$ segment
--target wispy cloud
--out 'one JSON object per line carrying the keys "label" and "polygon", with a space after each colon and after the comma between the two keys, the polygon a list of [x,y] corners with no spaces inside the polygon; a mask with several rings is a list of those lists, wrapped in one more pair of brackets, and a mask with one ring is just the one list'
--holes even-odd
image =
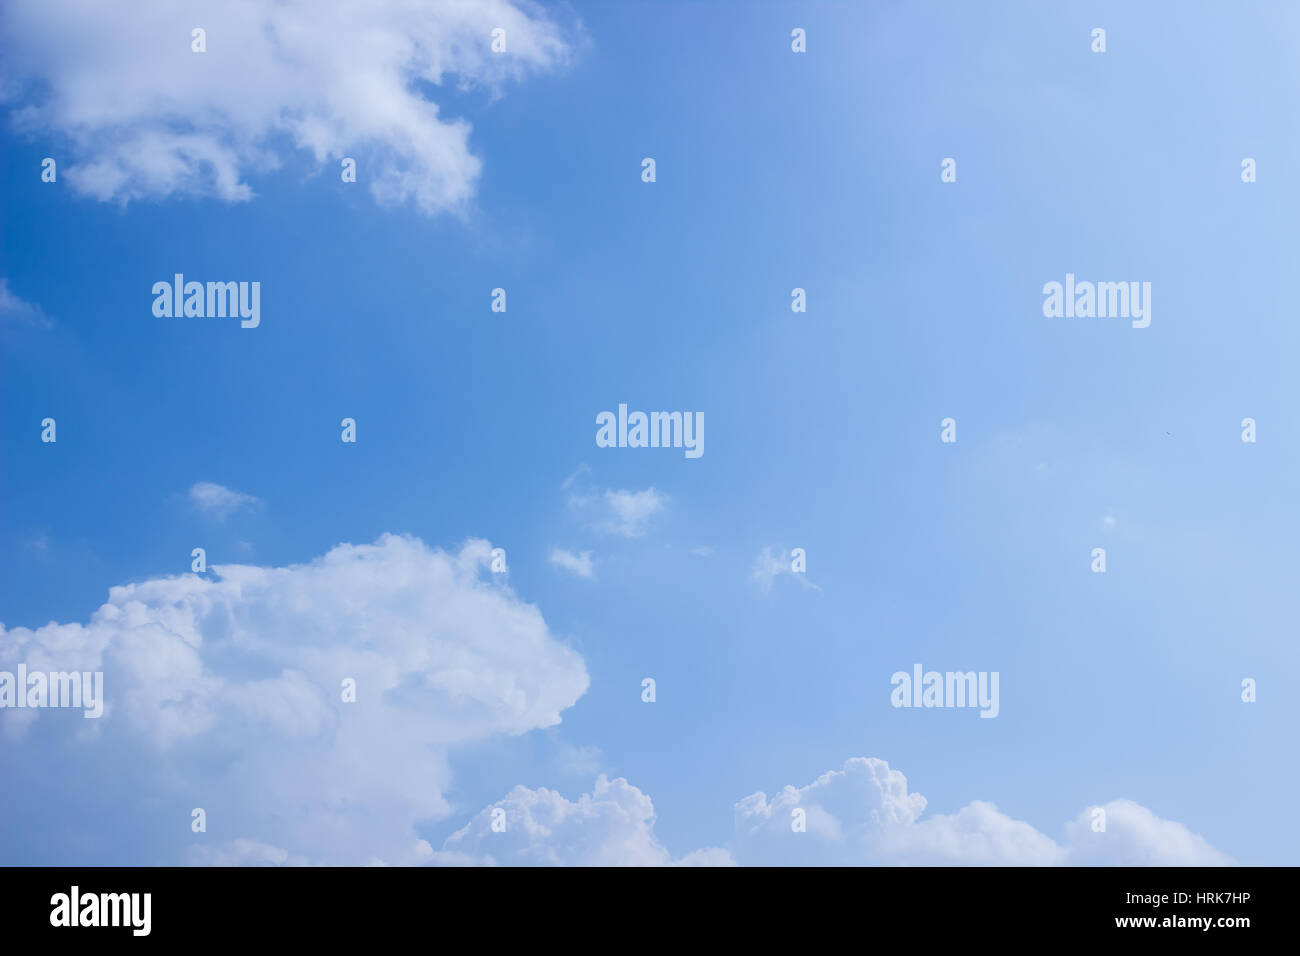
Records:
{"label": "wispy cloud", "polygon": [[665,507],[668,497],[652,487],[639,491],[607,490],[603,496],[608,515],[601,525],[602,530],[627,537],[637,537],[643,535],[651,518]]}
{"label": "wispy cloud", "polygon": [[255,506],[260,502],[257,498],[212,482],[198,482],[189,489],[188,496],[190,501],[199,511],[221,522],[237,511]]}
{"label": "wispy cloud", "polygon": [[766,593],[770,590],[775,579],[780,575],[788,575],[796,579],[804,588],[821,591],[820,587],[808,580],[806,572],[794,570],[792,553],[786,550],[776,551],[769,547],[765,547],[757,554],[751,573],[751,581],[761,590]]}
{"label": "wispy cloud", "polygon": [[607,490],[599,494],[574,494],[569,499],[570,506],[581,515],[591,528],[602,533],[631,538],[644,536],[652,518],[664,509],[669,500],[668,496],[651,487],[640,491],[622,490]]}
{"label": "wispy cloud", "polygon": [[652,487],[639,490],[617,489],[601,489],[592,479],[590,467],[583,464],[561,484],[561,489],[569,491],[568,506],[590,528],[602,533],[634,538],[645,534],[652,519],[666,508],[671,499],[668,495]]}
{"label": "wispy cloud", "polygon": [[10,290],[7,278],[0,278],[0,321],[12,322],[41,327],[48,327],[52,324],[39,306],[21,299]]}
{"label": "wispy cloud", "polygon": [[591,550],[577,554],[561,548],[553,548],[549,556],[549,561],[552,565],[584,578],[592,578],[594,570]]}

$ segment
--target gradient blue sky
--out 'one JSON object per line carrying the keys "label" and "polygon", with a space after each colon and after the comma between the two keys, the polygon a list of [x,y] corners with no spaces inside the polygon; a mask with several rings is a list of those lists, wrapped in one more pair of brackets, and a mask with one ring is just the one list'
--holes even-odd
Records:
{"label": "gradient blue sky", "polygon": [[[778,4],[614,2],[542,8],[574,47],[570,62],[488,90],[429,87],[444,116],[464,118],[482,176],[459,214],[378,205],[367,190],[287,142],[270,142],[280,168],[243,168],[256,197],[233,203],[205,194],[104,203],[38,179],[42,156],[78,156],[67,136],[3,127],[3,278],[47,319],[3,321],[0,620],[9,628],[87,621],[115,585],[188,572],[191,547],[206,546],[210,564],[292,565],[394,531],[448,550],[475,536],[507,549],[511,589],[583,658],[592,684],[556,727],[451,748],[450,814],[417,827],[434,848],[517,784],[585,794],[597,772],[624,777],[653,798],[657,835],[675,856],[732,840],[732,804],[749,793],[803,785],[855,755],[884,758],[943,815],[982,799],[1055,839],[1083,807],[1124,797],[1182,824],[1243,864],[1295,864],[1297,649],[1297,329],[1285,283],[1294,281],[1299,11],[1287,4]],[[190,843],[188,792],[143,807],[112,744],[77,751],[76,786],[47,770],[77,728],[50,718],[25,738],[0,742],[0,860],[11,863],[155,863],[182,859]],[[262,326],[154,318],[150,286],[172,276],[262,281]],[[1152,324],[1043,318],[1041,287],[1067,274],[1153,283]],[[889,675],[917,662],[934,669],[1000,671],[1001,714],[891,708]],[[596,448],[594,416],[618,406],[703,411],[706,453]],[[588,490],[656,488],[668,501],[638,538],[604,533],[569,503],[572,477]],[[781,575],[766,592],[750,578],[759,552],[804,547],[812,589]],[[261,503],[217,522],[186,499],[200,480],[254,495]],[[595,576],[575,578],[547,562],[552,547],[594,553]],[[338,441],[343,416],[359,422],[356,446]],[[57,445],[38,441],[43,417],[58,419]],[[1107,548],[1108,573],[1090,574],[1089,551]],[[939,421],[957,419],[958,444],[940,444]],[[942,158],[957,158],[958,183],[939,183]],[[1092,27],[1107,28],[1108,52],[1089,51]],[[790,53],[794,26],[808,30],[808,53]],[[1258,680],[1259,702],[1241,703],[1242,678]],[[496,286],[508,289],[508,313],[488,310]],[[1239,181],[1245,156],[1258,160],[1258,183]],[[657,183],[640,182],[643,156],[657,159]],[[1239,440],[1245,416],[1259,422],[1256,445]],[[807,289],[808,312],[790,312],[794,286]],[[644,676],[659,683],[654,706],[639,699]]]}

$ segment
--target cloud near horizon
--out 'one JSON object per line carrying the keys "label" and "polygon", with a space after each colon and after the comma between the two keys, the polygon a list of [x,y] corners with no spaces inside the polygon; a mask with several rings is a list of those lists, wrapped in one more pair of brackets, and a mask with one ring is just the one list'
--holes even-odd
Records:
{"label": "cloud near horizon", "polygon": [[[571,802],[555,791],[516,786],[500,803],[484,809],[445,842],[442,852],[430,855],[430,862],[440,865],[615,866],[726,865],[732,863],[727,852],[714,848],[696,851],[676,861],[653,833],[655,817],[651,798],[622,778],[611,781],[603,774],[598,777],[592,792]],[[494,809],[504,810],[504,829],[494,829]]]}
{"label": "cloud near horizon", "polygon": [[[505,810],[506,831],[493,831],[493,807],[486,808],[446,841],[440,853],[430,853],[430,862],[445,865],[863,865],[1036,866],[1093,865],[1220,866],[1235,863],[1180,823],[1164,820],[1129,799],[1105,804],[1106,831],[1093,831],[1091,807],[1065,826],[1065,843],[1059,844],[1027,823],[1009,818],[989,802],[975,800],[954,814],[922,819],[927,799],[909,790],[905,776],[878,758],[850,758],[841,770],[828,772],[803,788],[787,786],[770,798],[760,791],[734,804],[734,837],[726,848],[703,848],[676,860],[654,835],[654,809],[649,797],[623,779],[598,778],[593,792],[570,802],[554,791],[518,786],[494,806]],[[796,833],[792,825],[796,810],[802,810],[806,828]]]}
{"label": "cloud near horizon", "polygon": [[[734,828],[729,844],[673,855],[656,836],[652,798],[624,779],[598,775],[592,792],[571,800],[552,790],[520,786],[476,814],[436,850],[419,834],[422,825],[451,817],[449,747],[555,726],[590,686],[582,656],[553,637],[540,613],[491,576],[491,543],[471,538],[455,552],[428,547],[417,538],[389,534],[368,545],[341,544],[308,564],[274,568],[234,565],[114,587],[89,622],[0,629],[0,668],[24,662],[29,671],[103,670],[106,704],[100,720],[64,720],[66,711],[0,709],[0,731],[15,767],[33,767],[73,793],[87,740],[114,765],[133,767],[124,795],[127,806],[153,806],[160,798],[210,810],[214,836],[195,839],[167,822],[173,852],[195,863],[219,865],[378,864],[501,865],[1230,865],[1235,862],[1189,829],[1125,798],[1105,804],[1106,830],[1094,830],[1092,806],[1065,825],[1061,842],[977,799],[953,814],[924,817],[927,800],[882,759],[859,757],[799,788],[752,794],[733,804]],[[344,680],[356,681],[355,703],[342,701]],[[69,809],[70,827],[99,825]],[[493,827],[496,807],[504,811],[505,831]]]}
{"label": "cloud near horizon", "polygon": [[[185,574],[115,587],[87,624],[51,623],[35,629],[0,626],[0,668],[24,662],[30,671],[102,671],[106,704],[100,720],[70,720],[63,710],[0,709],[7,760],[68,775],[61,785],[76,793],[81,738],[93,734],[97,759],[134,768],[126,787],[130,803],[143,808],[165,799],[208,809],[212,838],[208,860],[273,862],[277,858],[329,863],[413,862],[417,822],[446,818],[452,810],[443,796],[451,781],[447,748],[498,735],[516,735],[557,724],[590,684],[582,657],[551,634],[540,612],[491,578],[491,543],[471,538],[457,552],[432,549],[413,537],[386,535],[370,545],[341,544],[308,564],[276,568],[218,565],[205,575]],[[217,833],[244,841],[239,847],[220,849]],[[344,680],[355,680],[355,702],[343,702]],[[98,826],[73,814],[66,828]],[[177,840],[190,838],[187,821]]]}

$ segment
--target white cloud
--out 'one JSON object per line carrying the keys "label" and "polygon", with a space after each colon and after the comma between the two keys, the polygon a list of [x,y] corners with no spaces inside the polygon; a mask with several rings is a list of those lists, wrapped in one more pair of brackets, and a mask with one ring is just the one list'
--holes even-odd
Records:
{"label": "white cloud", "polygon": [[[745,797],[734,805],[735,834],[728,849],[702,849],[675,858],[655,835],[652,799],[626,781],[598,777],[593,792],[571,801],[552,791],[517,787],[496,805],[506,809],[507,832],[493,833],[488,807],[435,851],[419,836],[418,826],[450,815],[448,748],[494,736],[556,726],[590,684],[581,657],[552,636],[537,608],[522,602],[490,575],[491,543],[472,539],[455,552],[430,549],[417,539],[388,534],[369,546],[339,545],[309,564],[275,568],[222,564],[205,576],[188,574],[115,587],[89,622],[0,629],[0,661],[37,671],[103,670],[106,704],[100,720],[35,708],[0,710],[12,766],[40,766],[50,789],[82,785],[91,741],[97,765],[132,769],[118,798],[138,807],[205,807],[212,836],[176,834],[194,862],[239,865],[307,863],[647,865],[798,864],[1220,865],[1234,862],[1188,829],[1126,799],[1105,804],[1106,830],[1092,830],[1093,807],[1065,826],[1062,843],[976,799],[954,814],[924,817],[926,801],[900,773],[876,758],[854,758],[809,784]],[[591,769],[599,753],[579,751],[569,770]],[[164,834],[189,830],[185,818],[158,824]],[[356,681],[356,703],[341,702],[343,680]],[[805,811],[807,831],[791,831],[793,809]],[[61,826],[54,807],[49,825]]]}
{"label": "white cloud", "polygon": [[[276,568],[230,565],[212,567],[209,577],[190,574],[115,587],[87,624],[53,624],[35,629],[0,627],[0,662],[25,662],[30,670],[103,670],[107,704],[101,720],[73,720],[74,732],[93,724],[99,753],[109,747],[114,763],[131,771],[140,807],[164,800],[208,809],[210,830],[247,841],[219,851],[234,862],[308,858],[321,863],[415,862],[416,824],[451,812],[442,795],[450,781],[446,748],[498,734],[519,734],[556,724],[589,686],[582,657],[553,637],[539,611],[490,578],[491,545],[474,539],[452,553],[428,548],[416,538],[387,535],[370,545],[339,545],[309,564]],[[62,712],[0,709],[0,728],[19,739],[39,719],[42,739],[29,742],[33,753],[7,755],[5,760],[35,760],[67,774],[66,788],[79,787],[76,742],[68,738]],[[356,703],[341,702],[341,684],[347,677],[356,681]]]}
{"label": "white cloud", "polygon": [[[909,790],[905,776],[877,758],[854,758],[802,788],[787,786],[770,798],[757,792],[734,805],[734,840],[728,849],[699,849],[675,861],[653,834],[654,812],[649,796],[622,780],[598,779],[594,792],[572,803],[553,791],[517,787],[495,806],[506,810],[507,831],[493,832],[491,806],[447,840],[433,861],[442,864],[663,865],[1090,865],[1230,865],[1234,862],[1180,824],[1164,820],[1129,800],[1108,803],[1106,832],[1093,832],[1091,807],[1066,827],[1066,843],[1059,844],[1027,823],[1010,818],[988,802],[975,800],[954,814],[923,818],[927,799]],[[796,833],[792,826],[795,810],[802,810],[807,829]]]}
{"label": "white cloud", "polygon": [[190,501],[198,510],[221,521],[242,508],[255,506],[258,502],[257,498],[212,482],[198,482],[189,489],[188,496]]}
{"label": "white cloud", "polygon": [[40,307],[19,298],[9,289],[8,278],[0,278],[0,320],[17,322],[23,324],[47,327],[51,324]]}
{"label": "white cloud", "polygon": [[590,579],[593,575],[592,551],[586,551],[576,554],[565,549],[553,548],[549,556],[549,562],[553,565],[568,571],[580,577]]}
{"label": "white cloud", "polygon": [[806,571],[795,573],[792,564],[793,560],[792,552],[785,550],[776,551],[769,547],[764,547],[756,556],[750,578],[752,583],[765,593],[770,590],[777,576],[788,575],[798,580],[804,588],[821,591],[820,587],[808,580]]}
{"label": "white cloud", "polygon": [[269,844],[243,838],[238,838],[230,842],[213,847],[197,846],[191,856],[191,862],[200,866],[300,866],[308,864],[305,858],[293,857],[284,849]]}
{"label": "white cloud", "polygon": [[1093,808],[1086,809],[1066,827],[1070,863],[1080,865],[1153,866],[1207,866],[1232,865],[1235,861],[1209,845],[1205,839],[1187,829],[1183,824],[1159,818],[1148,809],[1132,801],[1120,799],[1104,805],[1106,827],[1104,832],[1093,832]]}
{"label": "white cloud", "polygon": [[[843,771],[830,771],[802,789],[787,785],[769,800],[764,793],[755,793],[737,802],[733,808],[737,849],[744,861],[762,864],[848,864],[868,862],[872,845],[883,831],[894,831],[913,825],[927,806],[924,796],[908,792],[906,777],[876,758],[857,758],[847,761]],[[803,809],[806,832],[792,832],[793,810]]]}
{"label": "white cloud", "polygon": [[49,555],[52,543],[48,533],[42,530],[37,532],[24,541],[24,544],[39,556],[43,558]]}
{"label": "white cloud", "polygon": [[[603,774],[597,778],[593,791],[571,802],[555,791],[516,786],[504,799],[480,812],[463,828],[449,837],[433,861],[447,865],[653,866],[678,865],[727,865],[730,856],[721,849],[699,850],[676,862],[654,834],[655,816],[651,798],[622,778],[611,781]],[[505,831],[500,833],[492,829],[494,807],[505,810]]]}
{"label": "white cloud", "polygon": [[[564,64],[572,50],[554,19],[529,0],[438,2],[323,0],[216,0],[179,5],[167,0],[135,0],[128,18],[111,4],[88,4],[75,0],[6,0],[0,34],[5,66],[1,86],[11,102],[26,94],[36,98],[13,113],[17,128],[45,137],[60,133],[70,144],[70,160],[58,172],[78,192],[102,200],[126,200],[196,193],[238,202],[253,196],[246,177],[307,155],[337,176],[341,156],[357,158],[359,179],[383,205],[412,201],[428,215],[460,206],[472,196],[482,163],[469,147],[470,124],[445,117],[430,96],[453,80],[458,88],[484,87],[494,94],[507,81]],[[499,27],[506,30],[507,53],[491,53],[491,31]],[[205,29],[207,53],[191,51],[191,29]]]}
{"label": "white cloud", "polygon": [[[663,510],[668,501],[667,496],[650,487],[639,491],[619,490],[606,490],[599,500],[598,513],[595,524],[598,530],[627,537],[640,537],[645,533],[652,517]],[[591,499],[574,499],[582,505],[591,505]]]}
{"label": "white cloud", "polygon": [[673,861],[668,865],[679,867],[733,867],[738,865],[728,850],[721,848],[705,848],[692,851],[681,858]]}
{"label": "white cloud", "polygon": [[582,464],[561,483],[561,489],[565,490],[580,482],[586,483],[589,482],[592,473],[590,467],[584,463]]}
{"label": "white cloud", "polygon": [[[1178,823],[1162,820],[1146,809],[1125,799],[1107,805],[1107,831],[1092,832],[1088,810],[1066,828],[1067,842],[1061,846],[1029,824],[1009,818],[990,803],[975,800],[956,813],[921,819],[927,801],[920,794],[908,792],[906,777],[877,758],[851,758],[840,771],[829,772],[803,788],[786,787],[771,799],[758,792],[735,805],[736,839],[732,852],[744,864],[877,865],[1228,865],[1233,861]],[[807,832],[793,833],[791,810],[803,808],[807,821]]]}
{"label": "white cloud", "polygon": [[952,815],[936,815],[908,826],[883,828],[876,843],[877,851],[885,861],[918,865],[1038,866],[1059,865],[1070,862],[1059,846],[1029,824],[1015,820],[1000,812],[993,803],[975,800]]}
{"label": "white cloud", "polygon": [[669,496],[652,487],[640,490],[614,489],[601,490],[591,479],[591,469],[584,463],[562,483],[561,489],[569,491],[568,506],[588,527],[602,533],[634,538],[645,535],[652,518],[664,510],[671,500]]}

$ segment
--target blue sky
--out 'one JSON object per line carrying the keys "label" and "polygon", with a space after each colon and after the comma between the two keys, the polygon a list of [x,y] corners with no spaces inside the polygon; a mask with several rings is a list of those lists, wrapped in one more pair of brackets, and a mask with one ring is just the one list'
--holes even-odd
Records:
{"label": "blue sky", "polygon": [[[230,38],[257,25],[249,8],[172,10],[136,29],[79,15],[77,4],[16,3],[3,22],[9,61],[3,147],[3,316],[0,671],[57,640],[48,622],[85,625],[86,648],[103,644],[109,713],[96,724],[53,710],[26,725],[0,710],[1,805],[0,860],[10,863],[250,862],[249,840],[274,861],[401,862],[394,816],[433,862],[580,861],[589,842],[617,862],[619,792],[599,791],[601,773],[654,801],[629,863],[716,847],[737,862],[1058,862],[1046,839],[1078,861],[1295,863],[1295,726],[1297,570],[1295,325],[1285,311],[1294,243],[1298,13],[1281,4],[760,4],[632,3],[523,7],[501,0],[460,19],[431,14],[418,35],[446,58],[437,83],[398,63],[309,57],[350,47],[327,27],[272,69]],[[154,735],[168,720],[200,720],[165,703],[152,715],[137,703],[177,634],[152,631],[89,623],[115,586],[189,576],[191,548],[204,546],[210,564],[287,569],[388,534],[411,535],[422,558],[380,548],[380,569],[444,568],[471,538],[506,550],[510,574],[459,578],[427,603],[361,583],[340,612],[424,641],[493,650],[526,604],[545,620],[534,650],[491,659],[534,700],[557,694],[560,721],[498,713],[457,737],[439,699],[388,686],[399,705],[371,712],[376,766],[334,758],[348,713],[306,649],[332,612],[326,588],[311,612],[278,595],[225,594],[265,647],[203,633],[204,693],[242,719],[180,729],[181,744]],[[850,758],[880,758],[928,801],[922,837],[870,832],[871,800],[801,794],[841,824],[806,834],[741,832],[734,806],[749,794],[871,776]],[[193,279],[261,281],[261,325],[153,316],[151,286],[178,271]],[[920,662],[928,669],[1000,672],[1000,714],[891,707],[890,675]],[[702,411],[706,453],[595,446],[595,415],[618,407]],[[1065,277],[1152,283],[1152,321],[1044,318],[1042,286]],[[148,155],[159,134],[179,130],[221,147],[250,198],[223,196],[216,162],[171,180]],[[429,731],[423,798],[389,795],[384,737],[414,713]],[[289,734],[301,702],[261,709],[239,687],[301,667],[331,716],[310,733]],[[367,68],[389,69],[407,101],[437,103],[436,120],[330,87],[363,84]],[[1096,858],[1066,826],[1091,806],[1113,807],[1112,843]],[[190,496],[204,481],[257,499],[223,517]],[[545,838],[529,800],[562,808],[587,829]],[[805,548],[807,575],[754,576],[756,560]],[[620,534],[617,493],[646,492],[660,506]],[[481,814],[509,805],[513,851],[496,851]],[[462,53],[505,21],[512,44],[499,60]],[[424,189],[394,200],[371,189],[389,167]],[[318,781],[343,767],[380,782],[339,795]],[[592,555],[590,578],[551,563],[554,548]],[[1016,857],[1012,820],[1038,830],[1034,855]],[[409,38],[410,23],[376,5],[376,25]],[[363,639],[340,628],[333,651],[346,658]],[[358,157],[358,183],[340,182],[339,157]],[[190,53],[190,27],[206,23],[208,52]],[[106,155],[121,166],[121,182],[93,175]],[[317,135],[283,118],[307,113],[328,131]],[[237,73],[259,80],[245,97],[229,94]],[[191,832],[190,808],[208,809],[208,832]],[[58,159],[58,182],[40,181],[44,156]],[[357,443],[339,441],[344,416],[358,421]],[[1107,549],[1107,573],[1090,572],[1092,548]],[[957,183],[939,182],[944,157],[957,159]],[[957,419],[957,443],[939,441],[943,418]],[[57,419],[57,443],[39,441],[44,417]],[[807,312],[790,311],[792,288],[807,289]],[[1257,160],[1258,182],[1241,182],[1242,158]],[[792,28],[807,30],[807,53],[791,52]],[[1107,52],[1091,52],[1092,28],[1106,28]],[[641,182],[641,158],[656,159],[656,182]],[[1240,440],[1244,417],[1257,420],[1258,442]],[[1257,680],[1258,702],[1241,701],[1242,679]],[[507,289],[507,312],[489,309],[495,287]]]}

